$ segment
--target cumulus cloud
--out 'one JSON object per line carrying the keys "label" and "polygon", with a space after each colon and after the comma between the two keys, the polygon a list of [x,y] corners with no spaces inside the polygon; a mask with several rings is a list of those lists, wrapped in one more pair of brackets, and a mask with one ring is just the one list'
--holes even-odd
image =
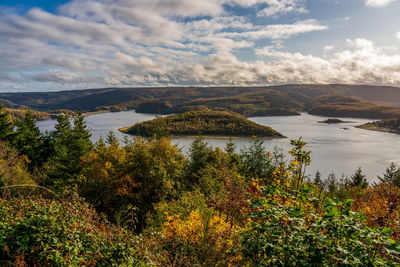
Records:
{"label": "cumulus cloud", "polygon": [[281,15],[297,12],[306,13],[305,0],[87,0],[74,0],[60,7],[56,13],[51,13],[35,8],[23,14],[8,10],[0,13],[0,88],[41,89],[58,89],[115,86],[199,85],[256,84],[296,82],[348,82],[353,83],[361,81],[380,83],[399,83],[398,56],[385,54],[383,49],[364,39],[347,40],[347,49],[340,51],[331,45],[322,48],[329,56],[320,57],[285,51],[284,45],[292,37],[308,33],[328,30],[329,26],[315,19],[280,21],[267,25],[256,22],[262,18],[254,16],[254,20],[227,11],[227,6],[254,8],[254,14],[276,18]]}
{"label": "cumulus cloud", "polygon": [[392,2],[397,1],[395,0],[365,0],[365,4],[368,6],[375,7],[382,7],[387,5]]}
{"label": "cumulus cloud", "polygon": [[396,84],[400,83],[400,55],[388,55],[383,52],[383,49],[377,47],[369,40],[359,38],[354,40],[347,40],[348,49],[334,53],[331,57],[327,58],[316,57],[311,55],[306,55],[299,53],[292,53],[273,50],[269,47],[257,50],[258,55],[270,58],[279,63],[276,67],[278,72],[273,77],[278,77],[286,82],[297,81],[308,83],[332,83],[336,82],[353,83],[379,83]]}

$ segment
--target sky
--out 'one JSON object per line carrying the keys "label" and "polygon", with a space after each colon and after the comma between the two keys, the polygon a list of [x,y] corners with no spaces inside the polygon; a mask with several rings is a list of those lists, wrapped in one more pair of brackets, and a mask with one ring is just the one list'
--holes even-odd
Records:
{"label": "sky", "polygon": [[111,87],[175,86],[216,86],[231,85],[236,86],[269,85],[294,83],[307,84],[327,84],[332,83],[388,85],[400,86],[400,0],[96,0],[23,0],[0,0],[0,92],[48,91]]}

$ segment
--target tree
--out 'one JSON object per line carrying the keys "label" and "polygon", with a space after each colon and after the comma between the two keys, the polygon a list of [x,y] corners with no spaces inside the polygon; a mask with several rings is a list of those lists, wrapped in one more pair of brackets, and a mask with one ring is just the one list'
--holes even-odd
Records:
{"label": "tree", "polygon": [[367,188],[368,186],[368,182],[365,175],[362,172],[362,170],[360,166],[355,172],[354,174],[350,176],[350,178],[348,182],[348,185],[352,187],[356,187]]}
{"label": "tree", "polygon": [[82,160],[82,177],[79,188],[82,195],[100,211],[108,215],[111,220],[118,221],[119,214],[126,211],[132,204],[137,208],[136,213],[138,221],[138,232],[143,228],[147,213],[153,210],[153,205],[158,202],[165,199],[170,200],[176,198],[179,194],[181,178],[183,171],[185,159],[176,146],[171,144],[170,139],[164,138],[155,138],[146,140],[137,137],[133,142],[121,148],[118,143],[113,143],[108,146],[103,142],[97,142],[94,149],[85,157]]}
{"label": "tree", "polygon": [[109,146],[110,145],[114,143],[117,143],[118,141],[118,140],[113,131],[109,131],[109,132],[106,138],[106,142]]}
{"label": "tree", "polygon": [[378,180],[379,179],[381,183],[391,183],[397,186],[400,186],[400,167],[396,167],[396,165],[392,162],[386,169],[384,175],[383,173],[383,177],[378,176]]}
{"label": "tree", "polygon": [[84,118],[81,112],[77,112],[79,113],[74,117],[73,123],[72,136],[72,144],[70,144],[72,148],[72,152],[77,156],[77,158],[87,155],[92,149],[93,148],[93,144],[90,139],[91,138],[91,134],[84,120]]}
{"label": "tree", "polygon": [[225,152],[230,155],[234,154],[236,149],[236,145],[232,142],[232,140],[231,138],[227,144],[226,144],[225,148]]}
{"label": "tree", "polygon": [[200,138],[196,138],[192,143],[189,152],[190,152],[189,156],[189,160],[186,165],[186,175],[188,184],[186,185],[190,187],[198,183],[199,177],[199,172],[211,161],[211,157],[212,149],[204,140]]}
{"label": "tree", "polygon": [[13,130],[14,126],[12,122],[11,121],[9,112],[6,111],[4,106],[0,105],[0,140],[3,141],[10,142],[12,138],[14,133]]}
{"label": "tree", "polygon": [[31,171],[36,168],[40,167],[45,163],[52,152],[52,146],[48,136],[43,135],[40,131],[34,120],[30,111],[27,111],[24,118],[16,123],[16,129],[15,136],[13,139],[13,145],[22,155],[26,155],[29,159],[28,166],[29,170]]}
{"label": "tree", "polygon": [[335,193],[338,189],[339,185],[338,186],[338,181],[337,181],[335,173],[332,173],[328,175],[328,177],[325,182],[326,186],[326,190],[331,194]]}
{"label": "tree", "polygon": [[82,171],[81,158],[87,155],[92,150],[93,146],[90,140],[90,133],[84,121],[82,114],[78,113],[73,122],[73,128],[69,118],[67,115],[61,114],[57,119],[57,124],[54,131],[51,134],[54,141],[54,153],[47,165],[45,184],[61,192],[66,186],[71,186],[77,184],[81,176]]}
{"label": "tree", "polygon": [[271,159],[271,154],[267,151],[263,145],[264,143],[261,139],[253,138],[251,142],[249,147],[242,150],[240,154],[242,162],[242,171],[241,169],[242,174],[248,177],[257,178],[263,178],[266,183],[271,182],[275,168],[277,166],[273,166]]}
{"label": "tree", "polygon": [[317,171],[314,178],[313,183],[318,186],[321,187],[323,186],[323,182],[321,178],[321,173],[318,171]]}

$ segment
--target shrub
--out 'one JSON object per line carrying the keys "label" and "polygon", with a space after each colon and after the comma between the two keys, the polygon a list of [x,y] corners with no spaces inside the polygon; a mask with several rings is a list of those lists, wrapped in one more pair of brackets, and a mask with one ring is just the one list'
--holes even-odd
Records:
{"label": "shrub", "polygon": [[81,265],[92,266],[118,266],[122,265],[130,266],[141,263],[135,258],[135,240],[132,235],[123,229],[111,225],[100,217],[85,204],[75,200],[71,202],[63,202],[39,198],[34,200],[20,199],[0,199],[0,262],[7,266],[77,266]]}
{"label": "shrub", "polygon": [[400,188],[391,184],[382,183],[374,187],[370,187],[359,192],[357,192],[357,195],[353,193],[355,201],[352,205],[352,210],[363,213],[366,215],[368,226],[373,227],[389,227],[393,228],[392,237],[398,240],[400,237],[400,226],[399,222],[400,218],[400,208],[399,204]]}
{"label": "shrub", "polygon": [[230,221],[225,215],[216,213],[212,214],[203,214],[196,210],[185,217],[179,214],[175,215],[167,215],[167,219],[163,227],[163,249],[170,255],[179,255],[183,258],[187,258],[191,265],[199,264],[201,266],[225,266],[229,264],[233,264],[238,261],[237,257],[228,252],[238,243],[238,238],[239,228]]}
{"label": "shrub", "polygon": [[399,243],[392,240],[389,236],[391,232],[391,228],[379,228],[371,229],[365,225],[365,215],[350,211],[352,201],[341,202],[337,203],[330,199],[325,202],[324,212],[320,214],[314,211],[313,199],[309,198],[311,188],[304,184],[299,191],[282,191],[275,184],[262,188],[262,196],[252,203],[253,212],[248,215],[252,222],[242,236],[242,244],[243,248],[239,249],[246,261],[254,265],[261,266],[270,265],[274,266],[339,265],[364,265],[368,266],[383,265],[394,265],[400,263],[399,252]]}
{"label": "shrub", "polygon": [[[0,142],[0,187],[13,185],[20,184],[27,184],[33,182],[27,169],[27,164],[28,159],[24,156],[19,156],[17,152],[11,148],[7,146],[5,142]],[[0,193],[0,195],[7,191],[3,189]]]}

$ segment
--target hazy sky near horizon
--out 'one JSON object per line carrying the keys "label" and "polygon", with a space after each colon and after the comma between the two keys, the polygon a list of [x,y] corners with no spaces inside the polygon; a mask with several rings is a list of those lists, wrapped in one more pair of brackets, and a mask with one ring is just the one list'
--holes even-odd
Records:
{"label": "hazy sky near horizon", "polygon": [[60,0],[44,1],[0,0],[0,92],[40,91],[108,87],[146,86],[253,85],[266,85],[288,83],[335,83],[400,85],[400,0],[97,0]]}

